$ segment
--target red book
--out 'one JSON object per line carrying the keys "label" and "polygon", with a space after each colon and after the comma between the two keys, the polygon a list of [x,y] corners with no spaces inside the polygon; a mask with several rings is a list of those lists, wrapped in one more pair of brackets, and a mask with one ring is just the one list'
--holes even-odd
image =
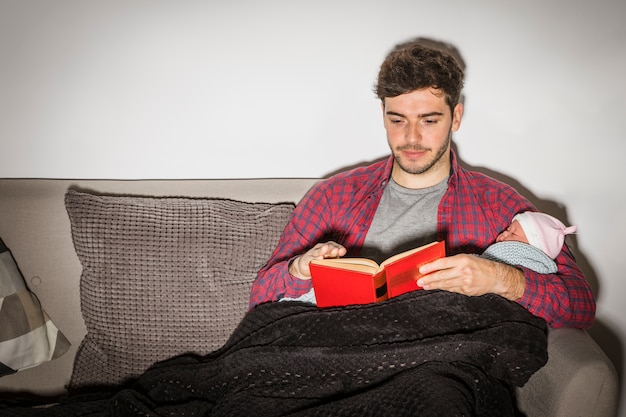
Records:
{"label": "red book", "polygon": [[318,307],[342,306],[356,304],[364,304],[382,301],[412,291],[421,289],[416,282],[423,274],[419,274],[419,267],[436,259],[445,257],[445,243],[441,241],[428,244],[393,256],[387,259],[379,265],[372,260],[364,258],[338,258],[318,260],[313,260],[310,264],[311,277]]}

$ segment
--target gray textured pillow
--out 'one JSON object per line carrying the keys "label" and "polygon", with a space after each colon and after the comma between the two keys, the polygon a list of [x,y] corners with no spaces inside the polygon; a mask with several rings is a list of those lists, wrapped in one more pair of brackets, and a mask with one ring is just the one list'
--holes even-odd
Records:
{"label": "gray textured pillow", "polygon": [[91,385],[116,384],[141,373],[154,362],[185,352],[206,353],[221,347],[247,310],[250,287],[256,273],[269,258],[293,209],[293,204],[248,203],[230,200],[163,197],[104,196],[68,191],[65,201],[71,224],[74,246],[83,268],[81,280],[81,307],[88,333],[79,347],[69,388],[76,389]]}

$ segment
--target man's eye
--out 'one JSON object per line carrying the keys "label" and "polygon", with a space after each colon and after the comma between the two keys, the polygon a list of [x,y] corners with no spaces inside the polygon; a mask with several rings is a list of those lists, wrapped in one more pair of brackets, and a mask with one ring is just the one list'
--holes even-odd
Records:
{"label": "man's eye", "polygon": [[435,119],[424,119],[424,123],[427,124],[433,124],[437,123],[437,120]]}

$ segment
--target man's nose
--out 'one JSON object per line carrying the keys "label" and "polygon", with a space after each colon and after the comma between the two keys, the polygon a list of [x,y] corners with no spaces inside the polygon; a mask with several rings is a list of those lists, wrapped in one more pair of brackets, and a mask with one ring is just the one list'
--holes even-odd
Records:
{"label": "man's nose", "polygon": [[422,136],[420,128],[418,124],[414,124],[409,126],[408,136],[407,140],[412,143],[417,143],[421,141]]}

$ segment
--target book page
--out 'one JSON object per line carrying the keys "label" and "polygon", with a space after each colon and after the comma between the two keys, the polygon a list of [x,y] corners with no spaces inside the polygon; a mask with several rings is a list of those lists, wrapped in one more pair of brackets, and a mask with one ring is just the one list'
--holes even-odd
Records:
{"label": "book page", "polygon": [[420,251],[424,249],[434,245],[438,243],[439,242],[434,242],[427,244],[420,247],[403,252],[390,257],[381,263],[381,267],[383,267],[398,260]]}
{"label": "book page", "polygon": [[328,258],[330,259],[316,260],[311,261],[311,263],[315,263],[319,265],[325,265],[343,269],[353,270],[373,274],[382,268],[374,261],[369,259],[363,258]]}

